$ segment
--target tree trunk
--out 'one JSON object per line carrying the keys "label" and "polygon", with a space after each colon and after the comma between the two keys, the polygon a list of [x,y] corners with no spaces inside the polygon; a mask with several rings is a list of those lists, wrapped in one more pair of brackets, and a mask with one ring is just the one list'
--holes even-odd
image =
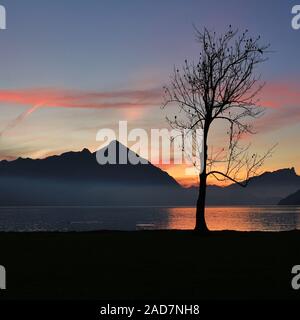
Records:
{"label": "tree trunk", "polygon": [[200,232],[205,233],[209,231],[206,224],[205,217],[205,211],[206,191],[206,179],[207,179],[205,170],[200,176],[199,192],[198,196],[196,212],[196,220],[195,231],[199,231]]}
{"label": "tree trunk", "polygon": [[204,129],[203,144],[203,166],[202,171],[200,175],[199,191],[196,210],[196,220],[195,231],[205,233],[207,233],[209,230],[206,224],[205,217],[205,212],[206,194],[207,174],[206,170],[207,162],[207,154],[208,150],[207,145],[207,139],[209,126],[207,121]]}

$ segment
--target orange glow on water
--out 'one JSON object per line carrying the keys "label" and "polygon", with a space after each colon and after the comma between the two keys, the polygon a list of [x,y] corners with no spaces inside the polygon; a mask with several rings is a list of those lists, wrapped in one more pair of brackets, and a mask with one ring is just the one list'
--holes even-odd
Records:
{"label": "orange glow on water", "polygon": [[[288,230],[299,228],[300,222],[298,217],[300,213],[300,208],[280,206],[254,206],[250,207],[207,207],[205,215],[207,224],[209,229],[218,231],[225,230],[250,231],[277,231]],[[168,208],[168,229],[184,229],[186,230],[193,229],[195,224],[195,217],[196,209],[194,208],[189,207],[185,208]],[[291,220],[293,221],[291,226]]]}

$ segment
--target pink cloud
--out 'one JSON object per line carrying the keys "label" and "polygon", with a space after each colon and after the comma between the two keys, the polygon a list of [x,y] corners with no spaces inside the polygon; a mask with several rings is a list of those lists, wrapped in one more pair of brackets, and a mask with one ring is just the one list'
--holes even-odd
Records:
{"label": "pink cloud", "polygon": [[148,106],[160,103],[161,90],[157,89],[145,90],[129,90],[105,92],[90,91],[90,92],[75,90],[49,89],[34,88],[32,89],[10,90],[0,90],[0,103],[27,105],[34,105],[42,103],[47,107],[78,108],[94,108],[98,109],[109,108],[123,108]]}
{"label": "pink cloud", "polygon": [[266,84],[262,91],[260,95],[260,103],[265,107],[277,108],[281,108],[290,105],[300,105],[300,84],[294,83],[289,83],[271,82]]}
{"label": "pink cloud", "polygon": [[293,82],[270,82],[264,87],[260,94],[260,105],[266,108],[266,114],[262,117],[255,121],[254,125],[257,132],[263,132],[275,130],[279,129],[286,126],[295,124],[300,123],[300,84]]}
{"label": "pink cloud", "polygon": [[258,132],[263,132],[275,130],[288,126],[294,125],[298,123],[300,124],[300,102],[298,106],[285,106],[278,108],[280,109],[273,110],[256,121],[255,128],[256,128]]}
{"label": "pink cloud", "polygon": [[38,109],[43,107],[60,108],[102,109],[106,109],[115,108],[127,110],[134,110],[155,105],[159,105],[161,102],[161,90],[157,89],[145,90],[126,90],[106,92],[72,90],[40,88],[32,89],[10,90],[0,90],[0,103],[4,104],[23,105],[30,105],[30,108],[21,114],[8,124],[0,133],[0,137],[7,131],[15,127],[27,117]]}
{"label": "pink cloud", "polygon": [[[16,126],[19,122],[23,121],[26,117],[40,108],[70,108],[93,109],[108,109],[112,108],[124,110],[125,114],[132,118],[141,117],[141,113],[143,109],[156,105],[160,105],[162,101],[162,90],[158,88],[147,90],[130,90],[108,91],[96,91],[68,90],[52,88],[31,88],[29,89],[22,89],[0,90],[0,103],[12,105],[27,105],[31,107],[11,122],[7,126],[0,134],[11,128]],[[273,130],[291,124],[300,122],[300,84],[293,82],[269,82],[264,88],[260,94],[260,104],[268,109],[270,109],[265,116],[257,120],[255,124],[257,131]]]}

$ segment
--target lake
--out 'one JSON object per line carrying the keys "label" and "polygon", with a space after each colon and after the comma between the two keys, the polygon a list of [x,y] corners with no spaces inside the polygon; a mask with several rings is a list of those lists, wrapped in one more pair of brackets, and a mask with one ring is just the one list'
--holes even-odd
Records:
{"label": "lake", "polygon": [[[0,231],[82,231],[105,230],[178,229],[193,229],[195,221],[195,208],[187,207],[0,207]],[[234,207],[208,207],[206,213],[206,218],[209,229],[214,230],[261,231],[279,231],[300,229],[300,207],[288,206],[254,206],[248,207],[236,206]]]}

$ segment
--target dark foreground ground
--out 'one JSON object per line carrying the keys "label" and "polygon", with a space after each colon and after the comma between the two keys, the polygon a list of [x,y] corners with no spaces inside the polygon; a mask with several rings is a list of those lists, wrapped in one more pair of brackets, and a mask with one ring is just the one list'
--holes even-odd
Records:
{"label": "dark foreground ground", "polygon": [[291,269],[293,265],[300,264],[300,232],[266,233],[216,232],[206,236],[197,235],[190,231],[142,231],[136,232],[55,233],[0,233],[0,264],[5,266],[7,271],[7,291],[0,291],[0,298],[40,298],[121,299],[166,299],[183,298],[190,299],[271,298],[300,298],[300,290],[296,291],[291,288]]}

